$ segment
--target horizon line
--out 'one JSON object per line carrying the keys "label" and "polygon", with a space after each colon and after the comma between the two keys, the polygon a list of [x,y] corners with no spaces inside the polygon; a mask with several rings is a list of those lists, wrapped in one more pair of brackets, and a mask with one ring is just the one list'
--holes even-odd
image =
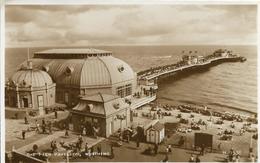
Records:
{"label": "horizon line", "polygon": [[257,44],[148,44],[115,44],[111,45],[105,44],[102,44],[98,45],[71,45],[65,46],[67,45],[48,46],[7,46],[3,47],[6,49],[7,48],[49,48],[54,47],[58,48],[65,47],[89,47],[94,46],[92,47],[103,46],[109,46],[107,47],[116,46],[257,46]]}

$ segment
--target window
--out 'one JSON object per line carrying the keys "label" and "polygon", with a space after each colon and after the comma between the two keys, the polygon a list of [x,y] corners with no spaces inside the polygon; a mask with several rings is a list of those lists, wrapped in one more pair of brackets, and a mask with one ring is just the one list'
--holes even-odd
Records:
{"label": "window", "polygon": [[64,95],[66,96],[64,96],[65,102],[66,103],[70,102],[69,101],[69,93],[67,92],[66,91]]}
{"label": "window", "polygon": [[123,97],[128,96],[132,94],[132,84],[128,84],[126,85],[117,87],[117,90],[116,91],[118,96]]}
{"label": "window", "polygon": [[93,121],[94,123],[98,123],[98,119],[96,118],[94,118]]}
{"label": "window", "polygon": [[117,95],[121,97],[124,97],[124,86],[119,86],[121,87],[117,87]]}
{"label": "window", "polygon": [[130,84],[126,85],[126,89],[125,87],[126,91],[126,96],[128,96],[132,94],[132,84]]}

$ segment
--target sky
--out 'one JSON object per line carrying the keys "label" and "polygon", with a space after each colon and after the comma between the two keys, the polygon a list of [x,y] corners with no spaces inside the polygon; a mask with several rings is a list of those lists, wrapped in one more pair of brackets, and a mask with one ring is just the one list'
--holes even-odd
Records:
{"label": "sky", "polygon": [[5,41],[7,47],[62,46],[79,46],[102,45],[246,45],[251,44],[255,45],[257,42],[257,5],[158,5],[149,5],[144,5],[7,5],[5,9],[5,30],[6,34]]}

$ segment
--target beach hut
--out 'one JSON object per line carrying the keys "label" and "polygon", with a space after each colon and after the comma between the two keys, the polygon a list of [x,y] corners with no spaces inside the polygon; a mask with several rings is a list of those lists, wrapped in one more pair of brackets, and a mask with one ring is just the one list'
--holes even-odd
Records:
{"label": "beach hut", "polygon": [[159,121],[157,122],[149,128],[146,131],[146,141],[152,143],[158,144],[162,142],[165,136],[165,128],[163,123],[162,125]]}

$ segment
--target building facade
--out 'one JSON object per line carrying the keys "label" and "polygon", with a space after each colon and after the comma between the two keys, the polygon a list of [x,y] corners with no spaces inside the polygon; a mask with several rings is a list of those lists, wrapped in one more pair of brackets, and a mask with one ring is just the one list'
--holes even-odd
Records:
{"label": "building facade", "polygon": [[165,136],[165,128],[163,123],[162,125],[159,121],[157,122],[149,128],[146,131],[146,141],[150,143],[160,144],[163,140]]}
{"label": "building facade", "polygon": [[72,116],[72,122],[74,131],[82,133],[85,127],[87,135],[91,136],[95,135],[104,137],[108,137],[120,129],[124,130],[123,129],[129,126],[130,122],[130,108],[128,103],[118,96],[114,95],[110,95],[101,93],[96,93],[98,94],[88,95],[81,98],[78,104],[71,110]]}

